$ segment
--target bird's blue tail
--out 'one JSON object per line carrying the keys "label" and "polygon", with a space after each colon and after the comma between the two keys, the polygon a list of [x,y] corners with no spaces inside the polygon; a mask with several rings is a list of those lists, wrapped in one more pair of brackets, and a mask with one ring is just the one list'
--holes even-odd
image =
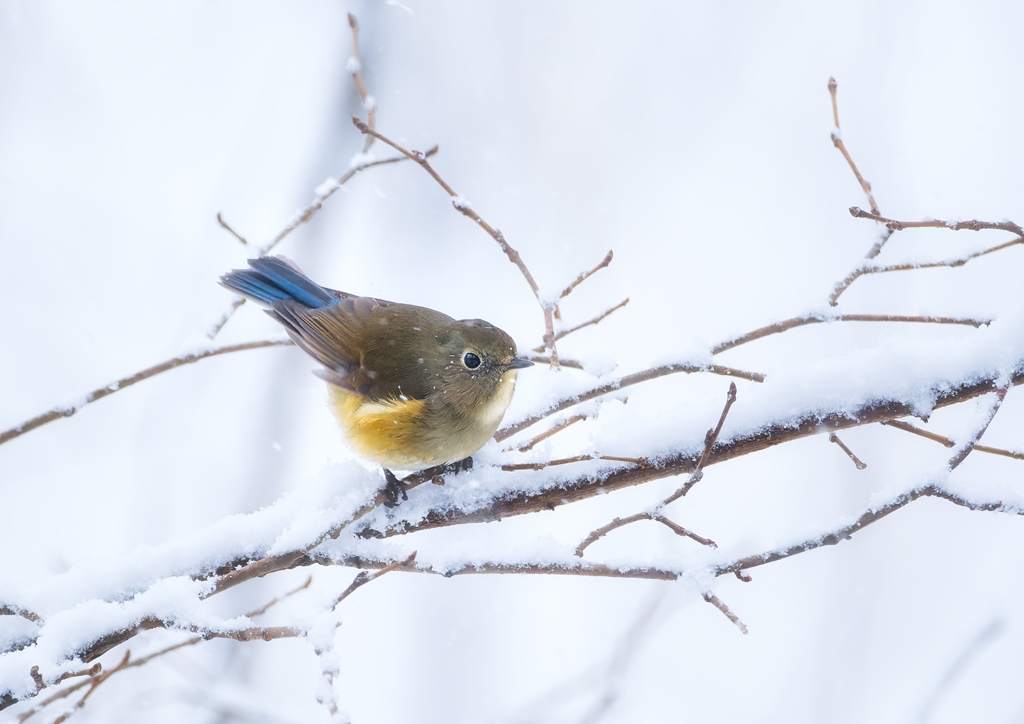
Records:
{"label": "bird's blue tail", "polygon": [[331,293],[308,278],[296,267],[284,259],[272,256],[267,256],[248,260],[251,269],[233,270],[219,279],[222,285],[252,300],[268,305],[291,298],[310,308],[317,308],[326,306],[338,300]]}

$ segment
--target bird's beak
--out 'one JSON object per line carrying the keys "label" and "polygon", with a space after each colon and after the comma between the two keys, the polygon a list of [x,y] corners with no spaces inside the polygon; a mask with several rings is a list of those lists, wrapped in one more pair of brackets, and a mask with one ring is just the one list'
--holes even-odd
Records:
{"label": "bird's beak", "polygon": [[510,362],[505,365],[505,368],[510,370],[526,368],[534,365],[533,361],[523,358],[513,358]]}

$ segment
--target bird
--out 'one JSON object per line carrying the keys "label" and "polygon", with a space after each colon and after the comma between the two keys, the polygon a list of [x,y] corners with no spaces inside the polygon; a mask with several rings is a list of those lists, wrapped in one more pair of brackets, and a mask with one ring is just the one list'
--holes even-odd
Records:
{"label": "bird", "polygon": [[357,295],[326,288],[312,281],[294,262],[281,256],[266,256],[248,260],[249,269],[235,269],[220,277],[220,285],[261,305],[283,327],[295,344],[323,366],[313,372],[328,383],[330,405],[350,447],[361,457],[380,464],[391,487],[398,482],[391,469],[414,471],[459,462],[462,470],[471,465],[471,456],[494,435],[511,401],[518,371],[534,364],[519,355],[511,335],[481,319],[458,320],[428,308]]}

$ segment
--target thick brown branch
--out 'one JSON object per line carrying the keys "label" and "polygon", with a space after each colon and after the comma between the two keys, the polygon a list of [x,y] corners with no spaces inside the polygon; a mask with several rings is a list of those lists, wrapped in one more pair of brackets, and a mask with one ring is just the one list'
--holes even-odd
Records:
{"label": "thick brown branch", "polygon": [[[699,457],[682,453],[677,453],[660,459],[657,464],[628,465],[578,477],[569,476],[557,482],[549,490],[505,494],[485,508],[468,512],[450,509],[430,511],[421,522],[401,523],[378,530],[371,528],[361,530],[360,535],[366,537],[384,537],[408,533],[418,530],[470,523],[495,521],[507,517],[554,509],[560,506],[662,478],[694,472]],[[761,430],[718,444],[708,458],[709,466],[805,437],[913,415],[916,411],[909,403],[898,401],[872,401],[864,404],[857,410],[821,415],[810,413],[791,424]],[[996,379],[985,379],[973,383],[948,387],[937,391],[934,408],[938,409],[988,393],[995,389]],[[1024,366],[1013,374],[1012,385],[1024,383]]]}
{"label": "thick brown branch", "polygon": [[72,416],[89,404],[93,403],[129,386],[172,369],[211,357],[240,351],[270,347],[292,345],[290,340],[264,340],[226,346],[174,358],[121,379],[104,387],[99,388],[86,395],[82,401],[72,405],[58,407],[31,419],[16,427],[0,433],[0,444],[5,443],[41,426],[59,419]]}

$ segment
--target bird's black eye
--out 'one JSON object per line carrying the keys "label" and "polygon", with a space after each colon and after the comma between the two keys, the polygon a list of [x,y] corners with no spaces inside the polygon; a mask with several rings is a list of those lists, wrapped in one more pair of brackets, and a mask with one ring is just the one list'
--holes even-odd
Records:
{"label": "bird's black eye", "polygon": [[471,352],[466,352],[463,357],[463,362],[467,368],[474,369],[480,366],[481,362],[480,358],[475,354]]}

